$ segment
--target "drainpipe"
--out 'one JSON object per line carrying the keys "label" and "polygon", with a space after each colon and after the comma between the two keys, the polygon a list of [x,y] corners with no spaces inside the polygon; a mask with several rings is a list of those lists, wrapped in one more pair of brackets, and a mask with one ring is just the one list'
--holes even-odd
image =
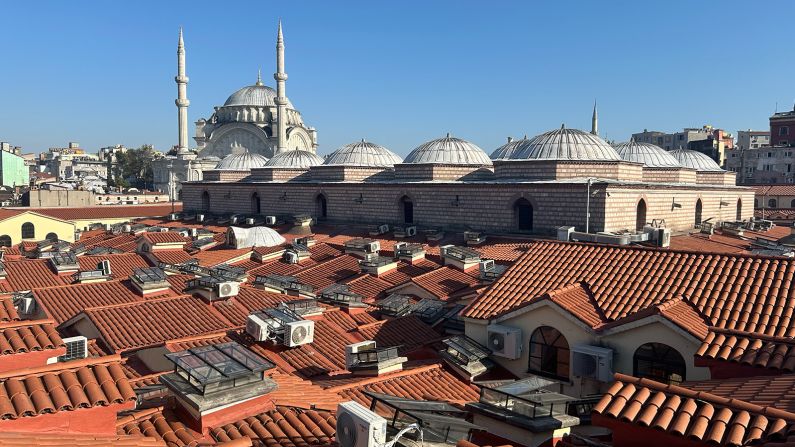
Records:
{"label": "drainpipe", "polygon": [[586,208],[586,221],[585,232],[589,234],[590,212],[590,192],[592,180],[592,178],[588,178],[587,181],[587,185]]}

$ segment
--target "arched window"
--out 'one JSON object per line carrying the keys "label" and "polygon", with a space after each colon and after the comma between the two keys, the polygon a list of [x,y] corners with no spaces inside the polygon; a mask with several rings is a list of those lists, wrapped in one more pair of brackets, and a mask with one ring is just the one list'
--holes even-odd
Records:
{"label": "arched window", "polygon": [[9,235],[3,235],[1,236],[0,237],[0,247],[11,247],[12,243],[11,238]]}
{"label": "arched window", "polygon": [[400,208],[402,212],[403,223],[408,224],[412,224],[414,221],[414,211],[413,202],[409,196],[403,196],[400,200]]}
{"label": "arched window", "polygon": [[52,242],[57,242],[58,240],[58,236],[56,233],[52,232],[51,232],[46,235],[45,239]]}
{"label": "arched window", "polygon": [[795,208],[795,200],[794,198],[791,202],[790,206],[791,208]]}
{"label": "arched window", "polygon": [[260,214],[261,212],[261,202],[259,194],[255,191],[251,196],[251,213],[254,214]]}
{"label": "arched window", "polygon": [[202,208],[203,211],[209,211],[210,209],[210,197],[209,192],[205,191],[204,191],[201,196],[201,200]]}
{"label": "arched window", "polygon": [[702,211],[703,207],[702,200],[698,199],[695,205],[695,225],[697,226],[701,224],[702,222]]}
{"label": "arched window", "polygon": [[328,213],[327,204],[327,200],[324,194],[319,194],[316,198],[316,216],[320,219],[326,219]]}
{"label": "arched window", "polygon": [[768,200],[768,207],[772,208],[776,208],[777,206],[777,200],[772,198]]}
{"label": "arched window", "polygon": [[556,329],[548,326],[543,326],[536,329],[532,334],[530,340],[529,363],[529,372],[537,374],[568,380],[569,376],[570,356],[568,343],[564,336]]}
{"label": "arched window", "polygon": [[758,199],[754,199],[754,208],[759,208],[759,203]]}
{"label": "arched window", "polygon": [[686,380],[686,364],[681,354],[673,348],[665,344],[659,343],[647,343],[640,346],[635,352],[633,356],[633,375],[637,377],[646,377],[663,383],[676,384]]}
{"label": "arched window", "polygon": [[30,222],[27,222],[21,225],[21,237],[24,239],[35,239],[35,229],[34,224]]}
{"label": "arched window", "polygon": [[737,221],[741,221],[742,219],[742,200],[740,199],[739,198],[737,202],[736,213],[736,219]]}
{"label": "arched window", "polygon": [[642,230],[646,224],[647,220],[647,208],[646,203],[644,199],[639,199],[636,210],[636,230]]}
{"label": "arched window", "polygon": [[533,208],[531,203],[526,198],[519,198],[514,204],[514,217],[517,228],[521,231],[531,231],[533,228]]}

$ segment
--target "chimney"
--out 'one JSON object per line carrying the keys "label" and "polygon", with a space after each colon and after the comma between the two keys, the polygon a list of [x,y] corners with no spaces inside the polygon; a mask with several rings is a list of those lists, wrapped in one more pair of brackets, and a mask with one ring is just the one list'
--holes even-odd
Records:
{"label": "chimney", "polygon": [[480,253],[473,249],[451,245],[445,245],[440,247],[440,255],[442,258],[444,265],[449,265],[463,271],[467,271],[473,268],[476,268],[481,260]]}
{"label": "chimney", "polygon": [[408,358],[399,356],[398,347],[396,346],[384,348],[377,348],[375,340],[369,340],[363,342],[347,345],[345,353],[346,369],[356,375],[377,376],[402,370],[403,364]]}
{"label": "chimney", "polygon": [[[185,420],[192,429],[204,434],[210,427],[219,426],[261,413],[275,407],[270,394],[279,387],[276,383],[263,373],[275,367],[272,363],[235,342],[226,343],[193,348],[183,351],[166,354],[166,358],[174,364],[173,372],[161,376],[160,381],[168,389],[175,399],[178,412],[186,416]],[[215,371],[211,378],[207,376],[206,370]],[[231,363],[237,366],[230,369]]]}

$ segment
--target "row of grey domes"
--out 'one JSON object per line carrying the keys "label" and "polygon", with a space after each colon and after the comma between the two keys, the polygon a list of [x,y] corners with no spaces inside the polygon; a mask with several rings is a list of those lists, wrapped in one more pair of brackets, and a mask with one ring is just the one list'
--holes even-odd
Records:
{"label": "row of grey domes", "polygon": [[306,168],[321,165],[335,165],[365,167],[390,167],[400,163],[417,164],[438,164],[480,166],[492,165],[492,160],[545,160],[614,161],[623,160],[640,163],[646,167],[659,168],[690,168],[700,171],[724,171],[711,158],[700,152],[683,149],[668,152],[652,144],[631,141],[612,146],[598,136],[580,130],[561,128],[533,137],[510,141],[493,152],[490,157],[478,146],[468,141],[450,136],[432,140],[417,147],[403,160],[387,148],[364,140],[343,146],[330,154],[324,159],[311,152],[300,150],[290,150],[279,153],[269,160],[260,154],[235,153],[226,157],[217,165],[216,169],[246,170],[259,167]]}

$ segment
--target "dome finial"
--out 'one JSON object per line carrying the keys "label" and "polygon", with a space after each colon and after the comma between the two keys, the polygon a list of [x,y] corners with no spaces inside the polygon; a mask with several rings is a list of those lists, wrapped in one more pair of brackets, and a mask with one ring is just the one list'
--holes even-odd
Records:
{"label": "dome finial", "polygon": [[363,143],[365,143],[365,138],[362,138],[361,141]]}
{"label": "dome finial", "polygon": [[259,68],[258,71],[257,80],[255,85],[259,86],[263,86],[261,75],[261,68]]}
{"label": "dome finial", "polygon": [[565,129],[565,123],[562,123],[561,125],[561,129]]}
{"label": "dome finial", "polygon": [[450,138],[451,137],[451,133],[449,132],[447,132],[446,137],[446,138]]}

